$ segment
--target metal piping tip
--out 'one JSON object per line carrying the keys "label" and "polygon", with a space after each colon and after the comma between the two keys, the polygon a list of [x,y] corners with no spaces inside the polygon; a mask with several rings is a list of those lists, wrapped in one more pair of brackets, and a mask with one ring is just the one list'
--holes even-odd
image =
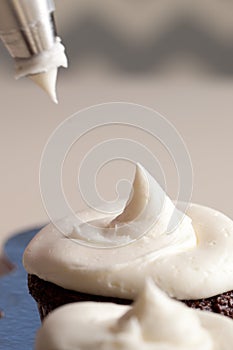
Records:
{"label": "metal piping tip", "polygon": [[54,68],[47,72],[38,73],[38,74],[29,75],[28,77],[32,80],[48,94],[53,102],[57,104],[58,102],[56,92],[57,71],[57,68]]}

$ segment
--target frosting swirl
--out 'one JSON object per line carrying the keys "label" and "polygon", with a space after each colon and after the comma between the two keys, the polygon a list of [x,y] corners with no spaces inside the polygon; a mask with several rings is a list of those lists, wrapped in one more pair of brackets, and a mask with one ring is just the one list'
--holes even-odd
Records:
{"label": "frosting swirl", "polygon": [[[233,257],[232,253],[233,239],[233,221],[229,218],[215,210],[197,205],[192,204],[185,215],[179,212],[157,183],[147,171],[138,165],[136,171],[133,187],[133,194],[120,213],[114,217],[108,216],[91,210],[80,213],[83,223],[78,226],[68,218],[62,221],[64,230],[68,233],[66,238],[52,223],[44,228],[30,243],[24,253],[24,266],[29,273],[68,289],[75,290],[79,292],[132,299],[136,297],[144,284],[145,278],[151,277],[158,286],[172,296],[178,299],[194,299],[207,298],[233,289],[232,273],[233,269]],[[74,244],[75,239],[79,242],[99,242],[103,248],[90,247],[80,244]],[[175,226],[173,232],[169,231],[172,216],[180,219],[179,225]],[[111,248],[112,243],[126,243],[129,238],[134,240],[130,244],[115,248]],[[94,221],[95,227],[90,230],[91,225]]]}
{"label": "frosting swirl", "polygon": [[[110,215],[105,215],[102,217],[98,217],[96,212],[89,213],[91,219],[87,220],[81,220],[81,224],[69,223],[69,219],[62,223],[66,225],[72,224],[71,228],[66,227],[65,231],[69,232],[67,236],[79,242],[91,242],[93,246],[108,247],[116,246],[133,242],[146,234],[154,240],[152,244],[153,248],[156,249],[175,245],[177,251],[180,248],[189,248],[196,245],[196,236],[192,226],[191,219],[177,209],[170,199],[151,175],[139,164],[137,164],[132,189],[128,200],[119,214],[114,218]],[[139,253],[148,252],[148,246]]]}
{"label": "frosting swirl", "polygon": [[151,281],[147,281],[146,285],[139,297],[132,307],[118,305],[107,303],[99,303],[89,302],[70,304],[57,309],[47,317],[38,333],[36,340],[36,350],[60,350],[69,349],[92,350],[96,349],[103,350],[185,350],[214,350],[231,349],[233,338],[233,321],[225,317],[206,312],[203,312],[191,309],[179,302],[171,299],[156,287]]}

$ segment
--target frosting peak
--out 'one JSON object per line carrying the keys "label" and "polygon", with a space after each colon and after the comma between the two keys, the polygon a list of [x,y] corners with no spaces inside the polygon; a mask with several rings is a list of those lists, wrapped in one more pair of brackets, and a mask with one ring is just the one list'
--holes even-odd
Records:
{"label": "frosting peak", "polygon": [[132,307],[106,303],[83,302],[71,304],[58,308],[47,317],[38,333],[36,341],[36,350],[77,350],[146,350],[223,350],[231,350],[233,337],[233,321],[223,316],[194,310],[177,301],[171,299],[157,288],[151,281],[147,281],[146,286]]}
{"label": "frosting peak", "polygon": [[212,349],[212,343],[207,331],[204,330],[196,313],[182,304],[174,300],[170,299],[167,295],[157,288],[151,280],[147,280],[146,284],[138,299],[133,306],[119,321],[119,328],[126,325],[133,320],[137,320],[140,327],[143,339],[147,342],[154,342],[178,347],[180,349]]}
{"label": "frosting peak", "polygon": [[184,214],[177,210],[175,206],[154,178],[139,164],[137,163],[131,192],[129,198],[120,213],[115,217],[110,217],[108,214],[101,218],[84,222],[79,225],[74,226],[73,232],[68,236],[72,238],[83,241],[106,245],[107,246],[113,246],[127,244],[139,238],[148,233],[153,235],[154,238],[172,233],[178,234],[179,227],[186,231],[185,241],[188,247],[196,246],[196,236],[192,226],[191,219]]}
{"label": "frosting peak", "polygon": [[[128,222],[139,219],[141,215],[146,209],[148,205],[151,201],[151,195],[149,179],[150,175],[146,173],[142,166],[137,162],[135,173],[135,175],[131,192],[128,201],[127,201],[122,213],[113,220],[111,224],[116,223],[123,223]],[[155,195],[160,199],[161,190],[159,186],[155,192]],[[159,212],[161,211],[162,203],[160,203]]]}

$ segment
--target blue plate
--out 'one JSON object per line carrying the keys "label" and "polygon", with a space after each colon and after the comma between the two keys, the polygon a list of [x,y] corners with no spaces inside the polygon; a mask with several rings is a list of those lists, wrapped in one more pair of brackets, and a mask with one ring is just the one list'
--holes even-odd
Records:
{"label": "blue plate", "polygon": [[40,325],[39,315],[37,309],[36,304],[28,292],[27,283],[27,274],[24,269],[22,263],[22,256],[25,248],[34,235],[38,232],[40,228],[22,232],[13,237],[6,243],[5,248],[6,255],[12,263],[16,265],[16,269],[9,274],[0,278],[0,310],[3,310],[4,317],[0,319],[0,350],[29,350],[33,349],[35,334]]}

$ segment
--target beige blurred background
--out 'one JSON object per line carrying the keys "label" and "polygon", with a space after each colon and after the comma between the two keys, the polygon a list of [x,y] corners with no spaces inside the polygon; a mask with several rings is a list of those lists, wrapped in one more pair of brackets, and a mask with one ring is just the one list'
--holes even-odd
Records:
{"label": "beige blurred background", "polygon": [[[1,160],[1,177],[0,190],[1,212],[1,240],[23,229],[40,225],[49,220],[42,204],[39,187],[39,165],[42,152],[48,138],[55,128],[69,116],[82,108],[95,104],[112,101],[128,101],[152,107],[166,117],[179,131],[186,143],[192,159],[194,172],[194,186],[192,200],[218,209],[233,217],[233,211],[231,202],[233,173],[232,156],[233,140],[232,136],[233,84],[233,40],[232,1],[198,1],[192,2],[173,0],[147,0],[143,1],[129,0],[101,0],[97,1],[83,0],[56,0],[56,10],[58,32],[66,46],[69,62],[69,69],[60,71],[58,82],[59,105],[54,105],[43,92],[26,79],[15,81],[13,77],[13,65],[1,44],[0,50],[1,132],[0,144]],[[110,137],[131,137],[142,141],[158,155],[166,173],[169,194],[174,195],[176,191],[177,181],[174,167],[170,163],[165,153],[150,140],[132,130],[127,131],[120,128],[103,130],[99,133],[87,135],[73,151],[71,158],[77,160],[68,162],[64,176],[64,187],[74,209],[80,209],[85,205],[74,185],[79,164],[88,149],[97,143]],[[119,176],[124,175],[125,164],[120,163],[104,173],[99,181],[101,194],[112,199],[115,194],[115,182]],[[127,170],[127,177],[132,178],[132,167]]]}

